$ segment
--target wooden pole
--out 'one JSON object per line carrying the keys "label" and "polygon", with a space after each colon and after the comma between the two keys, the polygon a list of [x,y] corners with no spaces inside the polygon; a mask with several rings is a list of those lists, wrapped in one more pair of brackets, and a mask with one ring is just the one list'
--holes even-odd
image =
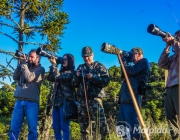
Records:
{"label": "wooden pole", "polygon": [[150,140],[148,133],[148,131],[146,127],[140,112],[140,110],[135,97],[134,94],[133,89],[132,88],[128,77],[124,66],[121,58],[120,54],[117,54],[118,56],[119,61],[121,65],[125,78],[129,89],[130,93],[133,103],[133,104],[135,108],[135,110],[137,114],[141,127],[143,128],[146,139],[146,140]]}

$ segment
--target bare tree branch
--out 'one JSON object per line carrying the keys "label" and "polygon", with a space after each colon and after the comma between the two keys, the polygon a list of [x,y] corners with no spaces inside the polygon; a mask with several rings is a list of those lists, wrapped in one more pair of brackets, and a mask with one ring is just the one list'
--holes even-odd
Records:
{"label": "bare tree branch", "polygon": [[14,20],[13,20],[11,16],[9,16],[9,19],[20,29],[18,30],[22,30],[19,24]]}
{"label": "bare tree branch", "polygon": [[28,44],[39,45],[43,45],[45,44],[34,42],[22,42],[26,45]]}
{"label": "bare tree branch", "polygon": [[14,53],[6,51],[0,49],[0,53],[3,53],[4,54],[13,56],[15,59],[16,57],[14,54]]}
{"label": "bare tree branch", "polygon": [[7,64],[6,69],[8,66],[14,71],[15,70],[13,66],[10,65],[11,62],[14,58],[15,57],[11,58],[11,59],[8,63],[7,57],[6,60]]}
{"label": "bare tree branch", "polygon": [[18,44],[20,43],[16,40],[16,39],[9,35],[3,32],[0,32],[0,34],[2,34],[10,38]]}
{"label": "bare tree branch", "polygon": [[19,29],[9,24],[2,22],[0,22],[0,25],[4,25],[10,27],[14,29]]}

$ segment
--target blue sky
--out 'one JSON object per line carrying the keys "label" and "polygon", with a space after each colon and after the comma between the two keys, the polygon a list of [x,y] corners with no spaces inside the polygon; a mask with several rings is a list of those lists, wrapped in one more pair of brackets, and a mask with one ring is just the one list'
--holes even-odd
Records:
{"label": "blue sky", "polygon": [[[63,37],[61,39],[61,44],[62,50],[60,50],[59,55],[62,56],[66,53],[70,53],[74,55],[76,67],[83,62],[81,55],[81,49],[85,46],[91,46],[93,50],[95,55],[94,59],[104,64],[108,68],[114,65],[120,66],[118,60],[116,56],[111,54],[106,54],[100,51],[101,46],[103,42],[106,42],[114,45],[120,49],[128,51],[132,48],[137,46],[142,48],[144,51],[144,56],[151,62],[157,62],[160,55],[162,51],[165,46],[165,44],[159,36],[154,36],[146,32],[149,24],[154,24],[164,31],[169,32],[172,34],[180,28],[177,22],[180,22],[180,13],[179,9],[180,5],[180,0],[64,0],[63,8],[61,9],[69,15],[70,23],[66,26]],[[17,49],[17,45],[8,38],[0,34],[1,42],[0,48],[7,51],[15,51]],[[47,72],[50,64],[47,58],[42,58],[41,62]],[[5,61],[11,59],[6,55],[0,53],[1,60],[1,64],[5,65]],[[38,48],[38,46],[25,46],[24,53],[28,53],[30,49],[34,48]],[[13,66],[16,67],[18,61],[13,61]],[[42,42],[38,36],[35,41]],[[8,29],[3,30],[10,33]]]}

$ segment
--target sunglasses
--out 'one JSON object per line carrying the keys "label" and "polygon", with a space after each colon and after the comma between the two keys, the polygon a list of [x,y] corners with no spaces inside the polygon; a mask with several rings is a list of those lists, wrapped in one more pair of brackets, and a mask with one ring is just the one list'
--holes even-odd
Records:
{"label": "sunglasses", "polygon": [[63,61],[67,61],[68,59],[67,58],[63,58]]}

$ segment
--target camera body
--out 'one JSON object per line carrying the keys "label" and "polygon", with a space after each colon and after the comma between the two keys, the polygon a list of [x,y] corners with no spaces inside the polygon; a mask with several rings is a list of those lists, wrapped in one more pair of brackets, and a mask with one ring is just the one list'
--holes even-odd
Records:
{"label": "camera body", "polygon": [[129,63],[133,62],[133,53],[132,52],[122,51],[122,56],[123,54],[122,60],[124,65],[128,65]]}
{"label": "camera body", "polygon": [[53,55],[55,59],[57,64],[63,64],[63,57],[57,57],[48,52],[44,49],[43,50],[44,46],[41,46],[43,47],[39,47],[36,51],[36,55],[37,53],[38,55],[46,57],[50,59]]}
{"label": "camera body", "polygon": [[90,72],[85,68],[81,68],[79,72],[80,72],[80,77],[86,77],[86,73],[87,74]]}
{"label": "camera body", "polygon": [[25,55],[26,59],[26,63],[28,60],[28,55],[23,53],[18,50],[16,50],[15,56],[18,57],[24,57]]}
{"label": "camera body", "polygon": [[141,85],[138,87],[138,91],[140,95],[145,95],[146,94],[146,90],[151,90],[151,86],[148,84],[143,84],[145,85]]}

